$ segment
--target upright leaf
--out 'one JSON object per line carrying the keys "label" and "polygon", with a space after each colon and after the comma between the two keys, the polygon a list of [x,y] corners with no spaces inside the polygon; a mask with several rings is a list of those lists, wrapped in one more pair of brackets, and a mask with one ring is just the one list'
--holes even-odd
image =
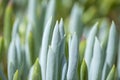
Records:
{"label": "upright leaf", "polygon": [[3,32],[4,32],[5,46],[5,50],[8,51],[9,46],[11,39],[12,25],[12,20],[10,19],[13,19],[13,4],[11,0],[6,8],[5,13],[5,15],[4,19],[5,17],[4,22],[4,28]]}
{"label": "upright leaf", "polygon": [[84,58],[81,65],[80,74],[80,80],[88,80],[88,71],[87,66]]}
{"label": "upright leaf", "polygon": [[120,34],[119,37],[119,41],[118,54],[118,58],[117,63],[117,67],[118,79],[120,79]]}
{"label": "upright leaf", "polygon": [[9,80],[13,80],[13,77],[15,72],[17,68],[17,56],[15,46],[15,42],[13,40],[10,44],[10,46],[8,52],[8,78]]}
{"label": "upright leaf", "polygon": [[81,17],[82,17],[83,13],[83,7],[81,7],[77,4],[74,4],[73,9],[72,7],[72,12],[71,13],[69,26],[70,32],[72,35],[75,31],[77,35],[79,40],[80,40],[82,33],[83,29],[83,25]]}
{"label": "upright leaf", "polygon": [[112,67],[112,66],[115,62],[115,58],[117,54],[116,55],[117,51],[116,53],[118,46],[116,46],[118,43],[118,33],[114,22],[112,22],[110,30],[109,35],[108,43],[106,53],[106,58],[103,69],[102,76],[102,80],[105,80],[109,72]]}
{"label": "upright leaf", "polygon": [[61,76],[61,80],[66,80],[67,68],[67,62],[65,56],[64,57],[62,61],[62,69],[61,73],[62,71]]}
{"label": "upright leaf", "polygon": [[46,75],[47,61],[47,56],[48,50],[48,46],[50,43],[50,39],[49,41],[50,37],[50,34],[52,22],[52,16],[48,21],[45,27],[42,40],[41,50],[39,54],[39,57],[41,66],[42,76],[42,80],[46,80]]}
{"label": "upright leaf", "polygon": [[3,58],[3,54],[4,55],[3,53],[4,49],[4,41],[3,37],[0,36],[0,63]]}
{"label": "upright leaf", "polygon": [[41,74],[41,70],[39,62],[39,59],[37,58],[34,64],[31,69],[29,76],[29,80],[42,80]]}
{"label": "upright leaf", "polygon": [[110,71],[108,75],[106,80],[114,80],[115,79],[115,75],[116,69],[114,64]]}
{"label": "upright leaf", "polygon": [[74,33],[72,37],[72,38],[69,48],[70,48],[69,53],[69,60],[68,67],[67,76],[67,80],[76,80],[77,78],[77,74],[78,60],[78,38],[76,33]]}
{"label": "upright leaf", "polygon": [[12,39],[15,39],[17,34],[18,34],[19,27],[20,23],[20,19],[18,18],[16,18],[16,19],[13,26],[12,33]]}
{"label": "upright leaf", "polygon": [[102,71],[103,67],[103,62],[105,61],[101,60],[103,57],[103,51],[101,46],[97,38],[95,38],[95,42],[94,47],[93,56],[90,67],[89,78],[91,80],[101,80]]}
{"label": "upright leaf", "polygon": [[56,80],[56,68],[55,70],[56,60],[55,62],[56,57],[55,53],[50,45],[49,47],[47,59],[47,63],[46,76],[46,80]]}
{"label": "upright leaf", "polygon": [[13,80],[20,80],[19,73],[17,69],[16,72],[14,74]]}
{"label": "upright leaf", "polygon": [[56,9],[56,0],[49,0],[48,5],[46,11],[45,18],[44,25],[44,27],[51,16],[53,17],[53,21],[54,23]]}
{"label": "upright leaf", "polygon": [[98,23],[96,23],[91,30],[87,39],[86,47],[85,54],[85,59],[88,69],[89,72],[91,62],[93,55],[93,50],[95,38],[97,31],[97,27]]}

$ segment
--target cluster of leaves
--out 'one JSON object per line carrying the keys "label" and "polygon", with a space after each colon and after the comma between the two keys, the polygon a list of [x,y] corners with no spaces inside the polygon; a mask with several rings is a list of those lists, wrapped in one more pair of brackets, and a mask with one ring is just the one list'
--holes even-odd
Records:
{"label": "cluster of leaves", "polygon": [[[107,80],[115,80],[120,79],[120,35],[119,31],[114,22],[110,25],[109,21],[107,18],[96,20],[94,21],[94,18],[97,13],[93,6],[89,10],[88,5],[92,5],[94,3],[98,3],[94,0],[92,3],[87,0],[80,0],[79,3],[72,3],[67,6],[68,3],[63,1],[63,3],[59,0],[48,0],[40,1],[40,6],[38,5],[37,0],[29,0],[28,7],[24,6],[27,4],[27,0],[10,0],[5,10],[3,36],[0,37],[0,79],[5,80],[8,78],[8,80]],[[106,7],[108,10],[105,9],[105,12],[100,13],[99,15],[108,15],[110,11],[111,6],[116,5],[114,4],[119,4],[119,0],[110,0],[114,1]],[[55,20],[61,16],[65,17],[68,13],[72,6],[72,9],[69,18],[64,20],[65,24],[63,22],[62,17],[59,22]],[[90,22],[92,19],[93,22],[99,21],[91,28],[86,26],[85,24]],[[106,6],[108,0],[102,0],[101,7]],[[14,8],[13,6],[23,6],[27,10],[20,12],[24,9],[18,9],[19,7]],[[68,10],[64,12],[59,8],[64,2],[63,10]],[[22,2],[24,5],[19,5],[17,4]],[[17,15],[13,15],[15,9]],[[68,1],[70,4],[70,0],[65,0]],[[7,0],[4,2],[8,2]]]}

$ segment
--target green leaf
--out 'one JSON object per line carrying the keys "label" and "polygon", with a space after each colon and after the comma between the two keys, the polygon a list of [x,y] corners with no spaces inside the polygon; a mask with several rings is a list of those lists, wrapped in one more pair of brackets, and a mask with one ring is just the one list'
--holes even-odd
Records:
{"label": "green leaf", "polygon": [[115,79],[115,75],[116,71],[115,65],[114,64],[110,71],[108,75],[106,80],[114,80]]}
{"label": "green leaf", "polygon": [[41,70],[39,62],[39,59],[37,59],[34,64],[33,69],[33,71],[32,80],[42,80],[41,74]]}
{"label": "green leaf", "polygon": [[84,13],[84,14],[82,18],[83,22],[86,23],[90,22],[93,18],[94,20],[95,15],[96,17],[97,10],[95,6],[90,6]]}
{"label": "green leaf", "polygon": [[41,70],[39,62],[39,61],[38,57],[35,62],[30,71],[29,76],[29,80],[42,80],[41,74]]}
{"label": "green leaf", "polygon": [[20,38],[21,44],[22,45],[26,44],[25,43],[25,37],[27,26],[27,21],[25,17],[24,17],[20,23],[19,27],[19,31],[18,29]]}
{"label": "green leaf", "polygon": [[80,65],[82,63],[85,53],[86,44],[86,40],[82,40],[79,45],[79,51],[80,61]]}
{"label": "green leaf", "polygon": [[87,65],[85,61],[85,59],[83,59],[81,66],[80,73],[80,77],[81,79],[79,80],[88,80],[88,72]]}
{"label": "green leaf", "polygon": [[34,33],[30,32],[28,38],[28,43],[30,54],[30,60],[32,65],[34,61],[35,63],[35,58],[34,49],[35,51],[34,45],[34,41],[33,34]]}
{"label": "green leaf", "polygon": [[14,72],[13,80],[20,80],[19,73],[17,69],[15,73]]}
{"label": "green leaf", "polygon": [[3,54],[4,55],[3,53],[4,49],[4,41],[3,37],[0,36],[0,63],[3,58]]}
{"label": "green leaf", "polygon": [[7,7],[6,7],[4,21],[4,31],[3,29],[4,34],[5,44],[5,49],[7,53],[8,49],[11,39],[12,25],[12,20],[10,19],[13,19],[13,6],[12,1],[10,1]]}
{"label": "green leaf", "polygon": [[7,80],[6,75],[5,75],[3,70],[1,70],[1,64],[0,66],[0,80]]}

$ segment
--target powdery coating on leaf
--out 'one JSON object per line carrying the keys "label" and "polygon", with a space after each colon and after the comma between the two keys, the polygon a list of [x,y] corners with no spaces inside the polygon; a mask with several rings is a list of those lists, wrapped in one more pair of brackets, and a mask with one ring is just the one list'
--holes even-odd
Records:
{"label": "powdery coating on leaf", "polygon": [[55,74],[56,76],[55,71],[56,73],[55,67],[56,63],[55,60],[56,56],[52,48],[51,47],[50,45],[49,47],[48,55],[47,59],[47,63],[46,76],[46,80],[55,80],[56,78],[56,77]]}
{"label": "powdery coating on leaf", "polygon": [[117,51],[116,53],[118,46],[115,46],[118,44],[117,40],[118,42],[117,38],[118,39],[117,35],[118,35],[116,27],[114,22],[112,22],[111,27],[109,33],[108,43],[106,53],[106,58],[105,63],[103,69],[102,76],[102,80],[105,80],[109,72],[112,67],[112,66],[115,62],[115,58],[117,54],[116,55]]}
{"label": "powdery coating on leaf", "polygon": [[50,33],[52,22],[52,16],[48,21],[45,27],[45,29],[43,35],[42,42],[41,51],[39,56],[41,67],[42,75],[42,79],[45,80],[46,80],[46,75],[47,61],[47,57],[48,49],[49,41]]}
{"label": "powdery coating on leaf", "polygon": [[90,68],[90,64],[92,59],[93,53],[93,49],[95,38],[97,31],[97,27],[98,23],[96,23],[91,30],[87,39],[87,43],[85,53],[85,60],[88,68],[88,72]]}
{"label": "powdery coating on leaf", "polygon": [[76,33],[74,33],[72,38],[71,43],[69,47],[70,49],[69,54],[69,58],[68,69],[67,76],[67,80],[74,80],[76,78],[76,74],[78,61],[78,39]]}
{"label": "powdery coating on leaf", "polygon": [[78,39],[80,39],[82,34],[83,24],[81,19],[83,12],[83,8],[81,7],[76,3],[76,5],[75,3],[72,9],[70,19],[69,26],[69,30],[72,35],[75,31],[78,37]]}
{"label": "powdery coating on leaf", "polygon": [[101,80],[102,71],[103,65],[103,60],[100,60],[104,57],[103,56],[102,48],[97,38],[96,36],[95,41],[93,54],[93,58],[92,58],[90,67],[89,78],[91,80]]}

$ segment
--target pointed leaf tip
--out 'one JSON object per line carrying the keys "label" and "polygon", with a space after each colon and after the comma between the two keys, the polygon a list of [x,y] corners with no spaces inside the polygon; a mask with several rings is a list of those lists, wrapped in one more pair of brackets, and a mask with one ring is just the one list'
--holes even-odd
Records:
{"label": "pointed leaf tip", "polygon": [[15,73],[14,72],[13,80],[19,80],[19,73],[17,69]]}

